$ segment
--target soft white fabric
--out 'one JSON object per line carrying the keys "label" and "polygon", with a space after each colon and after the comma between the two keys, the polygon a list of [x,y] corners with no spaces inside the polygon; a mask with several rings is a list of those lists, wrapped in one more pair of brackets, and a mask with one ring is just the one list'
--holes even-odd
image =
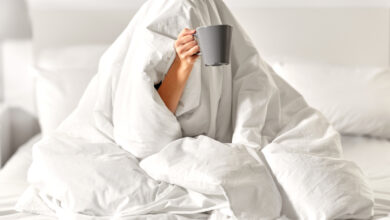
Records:
{"label": "soft white fabric", "polygon": [[0,181],[3,182],[15,183],[16,182],[21,183],[25,183],[27,178],[27,170],[28,168],[31,164],[32,159],[31,152],[31,146],[36,143],[41,139],[41,135],[36,135],[27,142],[18,148],[18,149],[2,168],[0,171]]}
{"label": "soft white fabric", "polygon": [[[153,0],[146,2],[125,30],[101,58],[98,74],[92,80],[77,108],[60,126],[57,131],[34,146],[33,153],[34,160],[29,172],[30,187],[18,202],[17,210],[34,212],[34,203],[45,204],[59,216],[65,219],[90,218],[95,215],[104,218],[116,217],[122,219],[149,214],[165,215],[166,219],[203,218],[219,216],[232,216],[237,219],[276,219],[283,215],[294,219],[298,216],[302,219],[323,219],[368,218],[372,213],[372,194],[359,169],[352,163],[341,159],[341,147],[338,134],[319,113],[307,106],[302,97],[272,72],[271,68],[260,58],[253,44],[221,0]],[[153,86],[163,79],[175,56],[173,45],[177,35],[185,27],[191,28],[222,23],[234,26],[231,65],[222,67],[205,67],[200,60],[196,63],[181,98],[176,114],[170,112]]]}
{"label": "soft white fabric", "polygon": [[0,171],[0,220],[16,220],[14,219],[22,220],[53,220],[56,218],[46,216],[38,215],[40,216],[29,213],[21,213],[14,210],[14,207],[20,196],[26,189],[28,187],[27,178],[27,172],[30,165],[32,161],[32,157],[31,153],[33,144],[40,140],[40,135],[36,135],[31,139],[27,142],[18,148],[18,149],[10,159]]}
{"label": "soft white fabric", "polygon": [[97,70],[97,65],[100,58],[109,45],[99,44],[84,44],[80,45],[76,45],[63,47],[52,47],[39,50],[36,55],[34,61],[35,65],[41,68],[50,70],[54,70],[58,69],[63,70],[84,69],[91,70]]}
{"label": "soft white fabric", "polygon": [[358,136],[342,136],[343,147],[346,159],[353,161],[360,166],[362,170],[368,178],[370,185],[374,191],[375,203],[374,207],[375,213],[375,217],[381,217],[389,215],[390,218],[390,144],[390,140]]}
{"label": "soft white fabric", "polygon": [[[389,183],[390,169],[387,169],[389,161],[388,160],[390,152],[390,141],[382,139],[377,139],[365,137],[342,136],[342,140],[345,158],[355,162],[360,166],[369,179],[370,183],[373,187],[375,196],[374,219],[380,219],[390,213],[390,190]],[[27,213],[20,213],[13,211],[13,207],[21,194],[28,185],[26,178],[27,170],[32,161],[31,153],[33,144],[41,138],[36,136],[27,143],[20,147],[19,149],[0,172],[0,220],[11,220],[18,219],[29,220],[36,219],[40,220],[45,219],[57,219],[48,217],[41,215],[35,215]]]}
{"label": "soft white fabric", "polygon": [[336,129],[342,133],[347,134],[368,135],[386,138],[390,138],[390,100],[388,96],[390,93],[390,69],[386,68],[372,67],[354,67],[311,62],[295,61],[287,62],[276,62],[273,66],[276,72],[300,92],[310,105],[322,112]]}
{"label": "soft white fabric", "polygon": [[58,126],[72,111],[77,105],[84,91],[92,77],[96,74],[98,62],[100,57],[108,46],[102,45],[84,45],[61,48],[54,48],[42,50],[36,54],[34,71],[36,76],[35,91],[38,116],[42,131],[45,135],[55,130]]}

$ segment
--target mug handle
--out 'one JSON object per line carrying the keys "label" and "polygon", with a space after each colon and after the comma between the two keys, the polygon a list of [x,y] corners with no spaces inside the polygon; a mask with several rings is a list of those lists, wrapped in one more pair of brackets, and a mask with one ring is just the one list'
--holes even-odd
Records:
{"label": "mug handle", "polygon": [[[193,34],[192,34],[196,41],[197,38],[199,38],[197,34],[197,33]],[[200,51],[194,54],[195,55],[200,55],[198,56],[202,55]],[[199,41],[198,44],[199,46]]]}

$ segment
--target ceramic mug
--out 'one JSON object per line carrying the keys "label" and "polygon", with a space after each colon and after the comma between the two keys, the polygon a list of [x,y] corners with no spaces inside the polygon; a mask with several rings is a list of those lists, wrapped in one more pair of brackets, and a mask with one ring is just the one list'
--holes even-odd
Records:
{"label": "ceramic mug", "polygon": [[194,36],[197,41],[200,48],[200,53],[197,53],[202,56],[202,60],[206,66],[215,66],[228,65],[230,62],[231,38],[232,38],[232,26],[223,24],[221,25],[216,25],[200,27],[196,28],[196,32]]}

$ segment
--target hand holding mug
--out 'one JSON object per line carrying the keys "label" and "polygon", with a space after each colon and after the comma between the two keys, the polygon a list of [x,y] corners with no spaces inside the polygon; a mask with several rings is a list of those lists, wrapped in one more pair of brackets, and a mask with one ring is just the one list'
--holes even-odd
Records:
{"label": "hand holding mug", "polygon": [[177,39],[175,42],[175,49],[178,57],[183,64],[192,66],[195,63],[199,56],[199,55],[196,54],[200,51],[200,46],[199,48],[198,44],[193,35],[196,33],[196,30],[192,30],[186,28],[182,30]]}

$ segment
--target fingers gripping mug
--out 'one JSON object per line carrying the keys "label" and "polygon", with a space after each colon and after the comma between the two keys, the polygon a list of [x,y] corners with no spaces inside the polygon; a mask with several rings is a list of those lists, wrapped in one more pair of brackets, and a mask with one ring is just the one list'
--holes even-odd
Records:
{"label": "fingers gripping mug", "polygon": [[194,36],[198,42],[200,49],[200,53],[197,53],[202,56],[202,60],[206,66],[217,66],[226,65],[230,63],[231,38],[232,38],[232,26],[228,25],[214,25],[210,26],[198,27]]}

